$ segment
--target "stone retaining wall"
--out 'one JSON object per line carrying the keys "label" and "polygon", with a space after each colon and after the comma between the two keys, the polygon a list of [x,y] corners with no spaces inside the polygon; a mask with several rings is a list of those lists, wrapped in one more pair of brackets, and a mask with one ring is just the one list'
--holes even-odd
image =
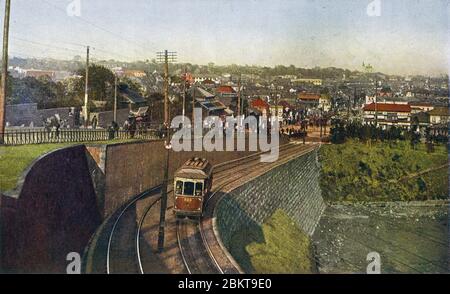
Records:
{"label": "stone retaining wall", "polygon": [[275,168],[255,179],[232,191],[221,200],[216,209],[218,231],[224,245],[229,249],[230,241],[234,234],[245,227],[260,227],[277,209],[281,209],[289,215],[303,231],[311,237],[326,206],[322,198],[319,183],[320,167],[317,160],[317,149]]}

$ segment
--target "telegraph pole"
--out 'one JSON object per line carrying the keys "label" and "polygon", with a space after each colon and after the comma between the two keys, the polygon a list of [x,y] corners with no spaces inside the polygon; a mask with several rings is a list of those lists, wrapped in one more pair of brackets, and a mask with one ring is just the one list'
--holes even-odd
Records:
{"label": "telegraph pole", "polygon": [[239,75],[238,84],[238,95],[237,99],[238,97],[237,106],[237,116],[239,117],[241,114],[241,74]]}
{"label": "telegraph pole", "polygon": [[168,195],[167,190],[169,173],[170,153],[171,148],[170,139],[170,124],[169,101],[169,62],[176,62],[176,52],[169,52],[167,49],[163,52],[157,52],[158,61],[164,63],[164,67],[165,71],[164,76],[165,83],[164,84],[164,126],[166,130],[166,137],[165,148],[167,152],[166,157],[166,164],[165,168],[163,184],[162,183],[161,200],[160,222],[159,226],[158,247],[158,251],[161,252],[164,250],[165,232],[165,218],[167,209]]}
{"label": "telegraph pole", "polygon": [[276,103],[275,107],[276,117],[277,122],[279,123],[279,95],[280,95],[282,94],[278,94],[278,90],[275,97],[275,103]]}
{"label": "telegraph pole", "polygon": [[115,79],[114,96],[114,116],[113,121],[117,123],[117,88],[118,80],[117,73],[115,73]]}
{"label": "telegraph pole", "polygon": [[[2,71],[0,97],[0,144],[4,144],[5,122],[5,110],[7,90],[8,61],[9,35],[10,11],[10,0],[6,0],[5,5],[4,27],[3,40],[3,48]],[[0,273],[3,272],[3,251],[2,228],[3,222],[2,224],[1,213],[0,215]]]}
{"label": "telegraph pole", "polygon": [[2,71],[0,97],[0,144],[4,143],[5,126],[6,106],[7,87],[8,67],[8,62],[9,34],[10,12],[10,0],[6,0],[5,7],[4,25],[3,40]]}
{"label": "telegraph pole", "polygon": [[85,127],[87,128],[89,124],[89,117],[90,113],[89,108],[89,60],[90,48],[91,47],[87,46],[86,66],[86,71],[85,90],[85,96],[84,105],[85,109],[84,113],[85,121]]}
{"label": "telegraph pole", "polygon": [[187,69],[185,65],[184,71],[183,88],[183,102],[182,117],[183,127],[186,127],[184,126],[185,122],[186,106],[186,92],[187,84],[186,86],[187,80]]}
{"label": "telegraph pole", "polygon": [[375,97],[374,101],[375,105],[375,127],[379,126],[378,125],[378,107],[377,102],[378,90],[377,92],[378,86],[378,81],[376,76],[375,78]]}
{"label": "telegraph pole", "polygon": [[192,89],[192,119],[191,123],[192,131],[194,127],[195,113],[195,103],[197,86],[195,84]]}

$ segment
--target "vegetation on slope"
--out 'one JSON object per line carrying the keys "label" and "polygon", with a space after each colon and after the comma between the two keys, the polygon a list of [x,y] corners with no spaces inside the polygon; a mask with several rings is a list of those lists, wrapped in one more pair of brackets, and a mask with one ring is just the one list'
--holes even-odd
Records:
{"label": "vegetation on slope", "polygon": [[272,273],[277,274],[312,273],[316,271],[314,261],[311,243],[309,238],[289,217],[283,210],[277,210],[262,226],[260,230],[248,229],[244,229],[236,234],[231,241],[230,251],[238,262],[247,273],[266,274]]}
{"label": "vegetation on slope", "polygon": [[[414,149],[406,142],[379,142],[368,145],[355,140],[350,140],[343,144],[322,146],[320,153],[320,159],[322,167],[321,180],[321,185],[324,198],[328,201],[402,201],[438,199],[448,199],[448,174],[446,167],[438,169],[448,163],[446,146],[435,146],[434,153],[427,153],[424,144],[420,144]],[[421,171],[432,170],[422,175]]]}
{"label": "vegetation on slope", "polygon": [[[57,144],[38,144],[32,145],[10,146],[0,146],[0,191],[8,191],[13,190],[16,186],[19,178],[26,169],[30,166],[32,162],[40,156],[60,148],[62,148],[83,143],[59,143]],[[132,139],[125,139],[123,140],[117,140],[101,142],[92,142],[86,144],[115,144],[119,143],[137,141]]]}

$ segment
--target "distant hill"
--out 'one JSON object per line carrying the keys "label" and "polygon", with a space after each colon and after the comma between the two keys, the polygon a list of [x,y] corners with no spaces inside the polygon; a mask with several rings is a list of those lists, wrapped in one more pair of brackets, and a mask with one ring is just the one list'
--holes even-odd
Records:
{"label": "distant hill", "polygon": [[[279,76],[295,76],[299,78],[343,79],[343,76],[349,77],[355,75],[361,74],[362,72],[333,67],[322,68],[318,67],[312,68],[300,68],[293,65],[286,66],[282,65],[278,65],[274,67],[266,67],[254,65],[217,65],[210,63],[207,65],[201,65],[186,63],[178,63],[171,65],[171,70],[178,74],[182,73],[186,66],[188,71],[196,75],[208,75],[241,74],[258,76],[262,78],[268,79]],[[77,56],[72,60],[68,60],[25,58],[14,57],[10,59],[10,66],[23,68],[27,69],[56,70],[74,72],[83,67],[85,63],[83,57]],[[143,70],[148,72],[159,71],[163,70],[162,65],[157,63],[153,60],[129,62],[125,62],[116,60],[100,60],[92,59],[91,62],[109,68],[120,67],[128,69]]]}

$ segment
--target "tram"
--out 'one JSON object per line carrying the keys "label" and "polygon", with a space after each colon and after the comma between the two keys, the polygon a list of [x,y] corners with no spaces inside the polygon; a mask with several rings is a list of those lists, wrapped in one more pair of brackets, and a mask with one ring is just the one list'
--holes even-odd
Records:
{"label": "tram", "polygon": [[174,195],[175,199],[174,204],[174,211],[177,218],[193,217],[198,218],[202,216],[206,200],[212,188],[213,176],[213,168],[209,161],[203,158],[191,158],[183,164],[183,166],[176,171],[174,178]]}

